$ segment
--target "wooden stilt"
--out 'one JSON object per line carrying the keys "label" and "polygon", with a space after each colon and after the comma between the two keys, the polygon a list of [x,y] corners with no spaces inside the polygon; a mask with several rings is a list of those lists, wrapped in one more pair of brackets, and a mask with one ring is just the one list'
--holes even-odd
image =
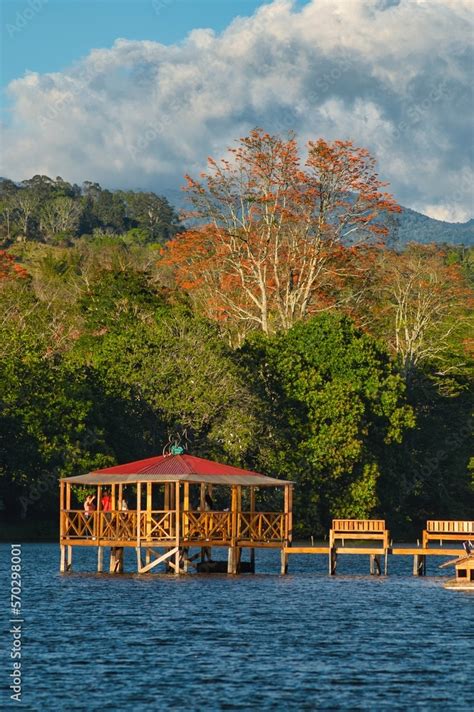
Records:
{"label": "wooden stilt", "polygon": [[232,515],[231,526],[231,543],[228,554],[228,565],[227,570],[229,574],[236,574],[238,566],[238,556],[236,542],[237,542],[238,512],[239,491],[242,488],[238,486],[232,486],[231,491],[231,511]]}
{"label": "wooden stilt", "polygon": [[181,529],[180,522],[181,518],[180,505],[180,482],[176,480],[175,487],[175,502],[176,524],[176,548],[174,564],[174,571],[177,576],[180,572],[180,547]]}
{"label": "wooden stilt", "polygon": [[98,546],[97,551],[97,571],[100,573],[104,572],[103,571],[103,549],[105,549],[101,546]]}
{"label": "wooden stilt", "polygon": [[250,550],[250,558],[251,572],[254,573],[255,573],[255,547],[252,547]]}
{"label": "wooden stilt", "polygon": [[67,546],[67,571],[71,571],[72,569],[72,546]]}
{"label": "wooden stilt", "polygon": [[115,547],[111,547],[110,552],[109,573],[115,573],[116,559],[116,549]]}
{"label": "wooden stilt", "polygon": [[123,547],[112,547],[111,550],[109,570],[110,573],[123,573],[123,561],[124,551]]}
{"label": "wooden stilt", "polygon": [[234,574],[235,572],[235,551],[234,547],[230,546],[229,545],[228,552],[228,558],[227,573],[230,574]]}
{"label": "wooden stilt", "polygon": [[335,547],[331,546],[329,548],[329,575],[334,575],[336,574],[337,562],[337,555],[335,549]]}
{"label": "wooden stilt", "polygon": [[370,574],[373,575],[380,575],[381,573],[381,568],[380,559],[379,555],[374,554],[370,554]]}
{"label": "wooden stilt", "polygon": [[60,508],[59,516],[60,538],[60,542],[65,535],[65,512],[64,514],[65,505],[64,507],[65,501],[64,495],[65,489],[64,483],[61,479],[60,484],[60,492],[59,496]]}
{"label": "wooden stilt", "polygon": [[66,572],[67,567],[66,556],[66,546],[61,544],[60,547],[60,572],[62,573]]}
{"label": "wooden stilt", "polygon": [[142,573],[143,566],[142,562],[141,551],[141,547],[137,545],[136,549],[137,563],[137,569],[138,573]]}
{"label": "wooden stilt", "polygon": [[286,575],[288,572],[288,557],[283,548],[281,551],[281,575]]}
{"label": "wooden stilt", "polygon": [[426,573],[426,555],[415,554],[413,562],[413,576],[424,576]]}
{"label": "wooden stilt", "polygon": [[387,576],[388,574],[388,550],[385,550],[384,559],[384,575]]}
{"label": "wooden stilt", "polygon": [[119,547],[117,551],[117,573],[123,573],[124,563],[124,549],[123,547]]}

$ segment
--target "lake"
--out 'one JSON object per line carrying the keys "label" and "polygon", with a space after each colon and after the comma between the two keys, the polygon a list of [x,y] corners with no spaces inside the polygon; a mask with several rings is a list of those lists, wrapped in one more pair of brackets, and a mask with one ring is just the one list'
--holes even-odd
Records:
{"label": "lake", "polygon": [[[296,556],[289,559],[290,575],[279,577],[279,553],[257,550],[257,575],[172,576],[100,575],[80,572],[94,567],[95,552],[74,548],[74,574],[59,575],[59,547],[54,544],[22,544],[22,704],[9,701],[8,674],[12,664],[2,647],[2,693],[7,706],[31,710],[117,710],[129,707],[138,710],[341,710],[474,709],[474,594],[443,589],[439,574],[452,575],[452,570],[438,570],[439,558],[428,560],[428,577],[413,578],[411,557],[391,557],[389,577],[368,577],[368,557],[339,557],[337,577],[327,577],[325,557]],[[1,545],[2,581],[8,580],[10,546]],[[8,642],[9,604],[7,591],[3,603],[3,643]],[[134,550],[127,552],[125,567],[132,571]]]}

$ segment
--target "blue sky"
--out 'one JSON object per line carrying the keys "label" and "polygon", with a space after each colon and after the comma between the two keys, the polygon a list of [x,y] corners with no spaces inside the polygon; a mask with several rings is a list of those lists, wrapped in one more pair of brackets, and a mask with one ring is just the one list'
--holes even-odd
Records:
{"label": "blue sky", "polygon": [[[221,32],[237,15],[251,15],[263,2],[259,0],[2,0],[2,87],[6,86],[10,81],[23,75],[26,71],[47,72],[61,71],[85,55],[93,48],[108,47],[118,38],[141,40],[148,39],[167,44],[179,42],[195,27],[209,27]],[[15,31],[20,17],[21,31]],[[297,5],[304,5],[307,0],[298,0]],[[28,20],[29,10],[35,15]]]}
{"label": "blue sky", "polygon": [[80,183],[87,179],[101,182],[105,187],[155,190],[171,197],[178,194],[184,173],[205,170],[208,155],[220,158],[235,139],[257,126],[276,133],[295,129],[302,146],[316,138],[352,140],[356,145],[368,148],[378,161],[379,173],[401,204],[440,219],[463,222],[473,216],[474,153],[473,32],[472,0],[250,0],[2,0],[2,86],[3,93],[1,174],[18,181],[40,173]]}

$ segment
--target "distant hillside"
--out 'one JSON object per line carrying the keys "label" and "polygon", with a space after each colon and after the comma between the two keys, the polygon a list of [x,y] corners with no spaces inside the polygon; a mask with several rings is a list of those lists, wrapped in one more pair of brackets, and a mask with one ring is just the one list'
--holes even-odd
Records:
{"label": "distant hillside", "polygon": [[474,246],[474,218],[465,223],[450,223],[434,219],[422,214],[408,208],[404,208],[403,213],[399,216],[398,241],[404,244],[409,242],[432,243],[463,244],[469,246]]}

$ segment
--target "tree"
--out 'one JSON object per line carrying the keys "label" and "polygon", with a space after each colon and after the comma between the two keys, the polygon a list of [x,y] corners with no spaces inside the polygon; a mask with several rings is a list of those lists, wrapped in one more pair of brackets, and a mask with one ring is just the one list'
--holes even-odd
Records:
{"label": "tree", "polygon": [[146,230],[148,238],[148,242],[157,242],[164,243],[176,235],[182,229],[180,225],[179,219],[174,209],[166,199],[151,192],[136,192],[130,191],[119,194],[122,196],[127,207],[127,214],[130,221],[139,229]]}
{"label": "tree", "polygon": [[388,452],[401,441],[406,430],[414,426],[412,410],[406,402],[403,380],[398,375],[385,350],[372,338],[357,330],[348,318],[331,314],[323,314],[293,326],[289,331],[267,339],[255,335],[242,349],[242,355],[266,409],[267,430],[260,443],[259,464],[274,475],[289,478],[296,482],[295,494],[296,518],[300,534],[319,533],[328,526],[332,516],[366,517],[384,514],[379,493]]}
{"label": "tree", "polygon": [[[375,299],[375,329],[384,336],[397,358],[402,372],[408,381],[413,377],[416,370],[428,363],[433,363],[441,374],[456,368],[453,359],[447,358],[455,346],[455,336],[465,331],[469,317],[469,310],[473,303],[473,293],[467,283],[457,262],[446,260],[445,252],[434,246],[412,245],[401,253],[386,250],[380,253],[376,272],[378,276],[378,307]],[[464,360],[460,354],[458,365]]]}
{"label": "tree", "polygon": [[65,196],[63,197],[57,197],[47,202],[41,210],[40,227],[46,241],[50,241],[62,233],[70,236],[74,234],[79,224],[81,215],[81,207],[79,202],[70,197]]}
{"label": "tree", "polygon": [[351,142],[309,142],[306,165],[301,167],[295,137],[290,136],[286,139],[255,129],[248,137],[240,139],[238,147],[230,150],[230,158],[218,162],[209,158],[209,172],[202,174],[202,182],[187,176],[187,190],[194,208],[190,215],[198,225],[172,240],[165,248],[163,263],[172,266],[178,284],[192,294],[210,317],[236,324],[241,336],[253,328],[267,333],[286,328],[311,313],[324,310],[338,303],[338,289],[346,274],[358,269],[353,263],[362,246],[387,234],[386,215],[400,211],[391,196],[381,190],[383,186],[374,170],[374,161],[366,150],[354,147]]}

